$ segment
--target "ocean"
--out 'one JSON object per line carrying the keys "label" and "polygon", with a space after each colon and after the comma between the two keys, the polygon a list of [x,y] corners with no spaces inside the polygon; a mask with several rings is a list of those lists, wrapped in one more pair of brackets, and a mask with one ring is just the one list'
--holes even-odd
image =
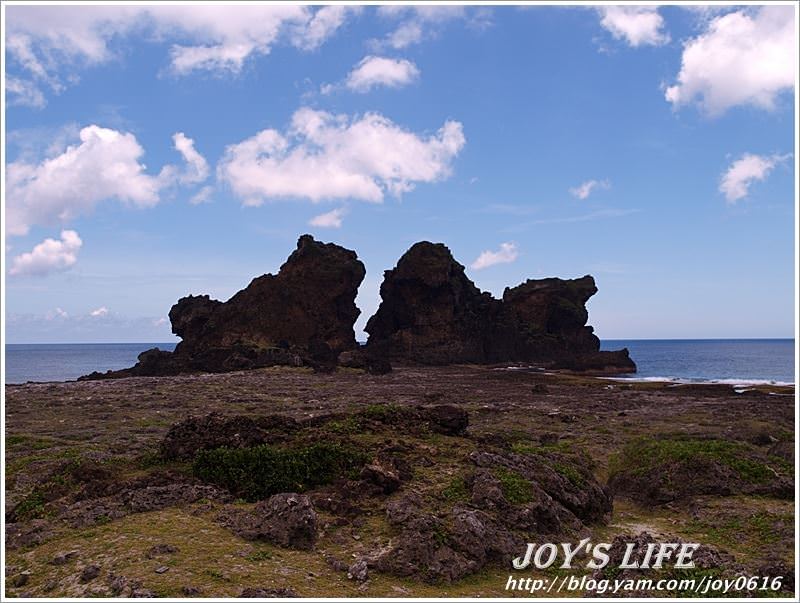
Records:
{"label": "ocean", "polygon": [[711,339],[677,340],[602,340],[601,349],[610,350],[627,347],[633,360],[637,365],[637,373],[628,377],[639,380],[666,380],[678,382],[711,382],[748,385],[765,384],[795,384],[795,368],[794,339]]}
{"label": "ocean", "polygon": [[172,352],[176,344],[172,343],[103,343],[81,344],[5,344],[5,383],[14,383],[74,380],[83,375],[96,371],[104,372],[110,369],[115,370],[129,367],[136,363],[138,354],[148,349],[155,347]]}
{"label": "ocean", "polygon": [[[761,383],[788,384],[795,383],[794,339],[716,339],[712,340],[607,340],[602,342],[602,349],[628,348],[639,369],[637,373],[626,378],[645,380],[670,380],[678,382],[716,382],[738,384],[752,384]],[[5,349],[5,383],[23,383],[27,381],[59,381],[72,380],[96,370],[101,372],[133,366],[140,352],[153,347],[171,351],[176,343],[104,343],[100,344],[6,344]]]}

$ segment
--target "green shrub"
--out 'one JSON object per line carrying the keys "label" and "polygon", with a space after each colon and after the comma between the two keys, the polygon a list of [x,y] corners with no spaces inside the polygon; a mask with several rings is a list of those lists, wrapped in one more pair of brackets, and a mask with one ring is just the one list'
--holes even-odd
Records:
{"label": "green shrub", "polygon": [[319,442],[303,448],[289,449],[276,448],[266,445],[237,449],[221,448],[198,452],[193,463],[193,473],[200,479],[226,488],[234,494],[250,501],[260,500],[274,494],[284,492],[299,492],[330,482],[359,468],[368,460],[366,453],[353,447],[335,443]]}

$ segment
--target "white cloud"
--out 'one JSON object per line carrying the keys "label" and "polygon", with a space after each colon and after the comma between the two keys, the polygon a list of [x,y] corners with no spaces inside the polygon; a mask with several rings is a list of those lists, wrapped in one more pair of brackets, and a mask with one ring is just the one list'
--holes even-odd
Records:
{"label": "white cloud", "polygon": [[194,147],[194,141],[190,138],[186,137],[181,131],[173,135],[173,140],[176,150],[178,150],[186,162],[186,170],[176,175],[177,180],[182,184],[195,184],[204,181],[208,176],[209,171],[208,164],[204,157],[197,152]]}
{"label": "white cloud", "polygon": [[601,26],[611,33],[615,39],[624,39],[630,46],[635,47],[646,45],[652,45],[656,46],[666,44],[670,39],[669,34],[661,29],[664,27],[664,20],[658,12],[658,6],[645,6],[626,5],[622,6],[605,6],[596,8],[601,16]]}
{"label": "white cloud", "polygon": [[[123,47],[128,39],[170,43],[170,70],[176,75],[186,75],[199,70],[238,73],[250,56],[267,55],[275,44],[287,43],[306,51],[316,49],[338,30],[350,16],[362,10],[356,6],[328,6],[317,9],[289,4],[243,5],[233,7],[220,5],[84,6],[9,6],[6,11],[7,51],[13,62],[12,69],[22,69],[32,81],[43,83],[56,93],[62,90],[68,81],[74,80],[78,70],[123,56],[111,48]],[[26,98],[39,101],[28,86]],[[20,95],[18,85],[10,92]]]}
{"label": "white cloud", "polygon": [[214,190],[213,186],[208,185],[202,188],[195,194],[190,198],[189,203],[193,205],[197,205],[209,202],[211,201],[211,196]]}
{"label": "white cloud", "polygon": [[107,307],[103,306],[100,307],[90,312],[91,317],[103,317],[107,315],[108,315],[109,311]]}
{"label": "white cloud", "polygon": [[606,189],[610,188],[610,183],[607,179],[599,181],[592,179],[582,183],[578,187],[570,188],[569,192],[575,197],[582,200],[588,198],[595,189]]}
{"label": "white cloud", "polygon": [[316,216],[309,221],[309,225],[321,228],[340,228],[342,224],[342,218],[347,213],[345,208],[338,208]]}
{"label": "white cloud", "polygon": [[666,88],[665,97],[675,107],[697,102],[708,115],[715,116],[736,105],[750,105],[769,110],[773,108],[780,92],[793,90],[795,85],[797,44],[794,27],[794,8],[790,6],[763,6],[756,9],[731,12],[711,20],[705,32],[687,42],[683,51],[681,69],[675,84]]}
{"label": "white cloud", "polygon": [[52,272],[67,270],[77,262],[77,253],[83,244],[77,232],[70,230],[62,230],[60,240],[48,238],[41,243],[35,246],[31,252],[21,254],[13,258],[10,275],[37,275],[42,276]]}
{"label": "white cloud", "polygon": [[732,204],[747,196],[751,184],[757,181],[763,181],[777,164],[788,159],[790,155],[783,155],[761,156],[747,153],[737,160],[733,162],[722,176],[720,181],[719,190],[725,195],[727,202]]}
{"label": "white cloud", "polygon": [[58,306],[55,310],[47,312],[44,317],[46,321],[51,321],[56,319],[60,319],[64,320],[69,318],[69,314]]}
{"label": "white cloud", "polygon": [[364,8],[360,6],[332,5],[321,8],[305,23],[295,31],[292,41],[295,46],[304,50],[315,50],[321,45],[347,21],[348,17],[359,14]]}
{"label": "white cloud", "polygon": [[382,40],[372,42],[377,47],[390,47],[396,49],[402,49],[435,35],[442,26],[449,21],[462,20],[480,27],[484,26],[489,22],[485,8],[469,11],[465,6],[419,5],[412,6],[406,5],[383,5],[378,7],[377,11],[380,16],[389,19],[398,20],[399,24]]}
{"label": "white cloud", "polygon": [[79,144],[71,145],[38,162],[25,158],[9,163],[6,174],[7,232],[11,235],[25,235],[32,224],[49,225],[56,223],[67,223],[79,215],[90,211],[101,201],[114,198],[137,207],[149,207],[158,203],[160,190],[173,184],[194,183],[207,176],[208,167],[205,161],[194,149],[192,140],[179,133],[174,136],[175,146],[188,162],[185,169],[170,165],[165,166],[159,175],[148,175],[140,160],[144,152],[133,134],[91,125],[79,130]]}
{"label": "white cloud", "polygon": [[217,179],[228,184],[245,205],[256,206],[268,199],[283,198],[303,198],[316,202],[326,199],[341,199],[350,198],[381,203],[386,192],[399,197],[402,193],[412,191],[417,182],[435,182],[450,175],[450,163],[465,143],[461,122],[448,121],[433,135],[424,137],[405,130],[378,113],[368,113],[360,117],[349,117],[301,107],[293,116],[290,128],[283,134],[273,129],[264,130],[239,143],[228,146],[217,168]]}
{"label": "white cloud", "polygon": [[419,70],[413,62],[403,59],[393,59],[375,56],[366,56],[352,69],[347,78],[345,84],[349,89],[359,92],[366,92],[377,86],[383,86],[395,88],[401,87],[415,81],[419,76]]}
{"label": "white cloud", "polygon": [[152,325],[157,327],[165,325],[169,323],[169,320],[165,317],[160,317],[160,318],[152,320]]}
{"label": "white cloud", "polygon": [[486,250],[481,253],[475,261],[471,264],[471,268],[475,270],[480,270],[497,264],[510,263],[514,262],[519,256],[517,246],[514,242],[505,242],[500,245],[500,249],[496,251]]}
{"label": "white cloud", "polygon": [[9,96],[9,105],[14,105],[27,106],[37,108],[43,108],[46,104],[45,97],[41,90],[34,82],[9,76],[6,79],[6,92]]}

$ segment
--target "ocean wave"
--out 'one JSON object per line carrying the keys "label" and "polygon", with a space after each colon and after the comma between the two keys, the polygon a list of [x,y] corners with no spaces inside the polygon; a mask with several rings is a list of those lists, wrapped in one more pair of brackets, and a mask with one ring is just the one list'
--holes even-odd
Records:
{"label": "ocean wave", "polygon": [[729,385],[737,387],[744,387],[764,385],[773,386],[795,386],[794,382],[764,379],[735,378],[715,379],[691,379],[668,376],[653,376],[649,377],[602,377],[606,379],[623,382],[662,382],[677,385],[702,384],[716,384]]}

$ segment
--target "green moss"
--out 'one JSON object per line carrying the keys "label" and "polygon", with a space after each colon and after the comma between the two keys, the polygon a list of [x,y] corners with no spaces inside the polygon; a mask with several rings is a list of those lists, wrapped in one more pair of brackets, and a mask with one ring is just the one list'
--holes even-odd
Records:
{"label": "green moss", "polygon": [[279,492],[298,492],[331,482],[337,478],[351,473],[363,465],[368,459],[366,452],[348,445],[320,442],[303,448],[289,449],[275,448],[267,445],[236,449],[221,448],[199,452],[194,460],[193,473],[202,480],[222,486],[244,499],[251,501],[256,501]]}
{"label": "green moss", "polygon": [[515,472],[503,467],[499,467],[494,470],[494,474],[500,482],[504,497],[512,504],[524,504],[532,501],[532,486],[530,482]]}

